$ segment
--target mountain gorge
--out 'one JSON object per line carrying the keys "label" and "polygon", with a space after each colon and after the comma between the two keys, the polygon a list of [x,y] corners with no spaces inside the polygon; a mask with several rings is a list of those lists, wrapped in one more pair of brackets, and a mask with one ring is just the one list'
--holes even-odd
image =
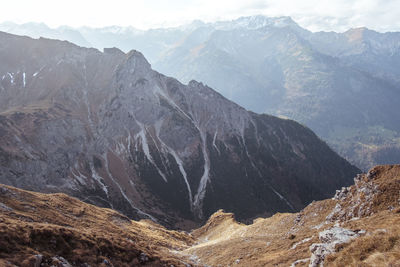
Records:
{"label": "mountain gorge", "polygon": [[358,169],[336,154],[309,129],[293,121],[247,111],[201,83],[191,80],[187,85],[154,71],[141,53],[133,50],[126,54],[117,48],[108,48],[101,52],[95,49],[83,48],[67,42],[41,38],[37,40],[5,33],[0,34],[0,182],[5,184],[42,192],[64,192],[92,204],[115,209],[134,219],[148,218],[170,227],[188,229],[197,225],[221,207],[236,214],[238,219],[245,221],[260,215],[271,215],[278,211],[297,211],[313,200],[329,197],[338,187],[350,184]]}
{"label": "mountain gorge", "polygon": [[302,28],[289,17],[270,18],[263,16],[251,16],[229,21],[206,23],[198,21],[180,27],[142,31],[133,28],[109,27],[98,29],[61,27],[57,29],[46,28],[45,25],[4,23],[0,25],[0,30],[18,34],[29,34],[34,37],[41,36],[69,40],[84,46],[100,48],[116,46],[126,52],[133,48],[143,52],[157,71],[173,76],[185,84],[194,78],[210,86],[229,99],[252,111],[293,119],[309,127],[341,155],[357,166],[365,170],[377,164],[397,164],[400,157],[399,140],[399,106],[400,34],[396,32],[380,33],[364,28],[351,29],[343,33],[329,32],[311,32]]}

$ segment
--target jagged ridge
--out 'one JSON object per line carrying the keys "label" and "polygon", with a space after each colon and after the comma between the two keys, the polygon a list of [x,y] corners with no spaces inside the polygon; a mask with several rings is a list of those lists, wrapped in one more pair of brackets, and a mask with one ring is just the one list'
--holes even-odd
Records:
{"label": "jagged ridge", "polygon": [[43,39],[38,40],[1,33],[0,68],[1,85],[0,98],[1,141],[0,146],[0,181],[15,186],[45,192],[65,192],[91,203],[116,209],[133,218],[150,218],[172,227],[190,228],[221,208],[234,212],[239,219],[245,220],[260,214],[272,214],[277,211],[292,211],[300,209],[313,200],[331,196],[336,188],[349,184],[358,170],[337,155],[310,130],[295,122],[249,112],[201,83],[192,81],[186,86],[153,70],[140,51],[132,51],[126,54],[116,49],[107,49],[102,53],[94,49],[85,49],[69,43]]}

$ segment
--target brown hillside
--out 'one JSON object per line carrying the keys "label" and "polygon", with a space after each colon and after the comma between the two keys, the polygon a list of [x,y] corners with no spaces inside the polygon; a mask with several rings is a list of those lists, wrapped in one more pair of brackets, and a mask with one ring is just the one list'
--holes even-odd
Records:
{"label": "brown hillside", "polygon": [[[196,245],[189,247],[180,253],[188,258],[196,259],[198,264],[217,266],[309,266],[311,257],[312,266],[318,266],[324,262],[326,266],[400,266],[400,165],[374,167],[367,174],[359,175],[355,178],[355,185],[338,191],[334,198],[322,201],[314,202],[299,213],[278,213],[269,218],[256,220],[250,225],[241,224],[235,221],[232,214],[227,214],[220,211],[214,214],[204,226],[194,231],[193,236],[197,241]],[[331,253],[320,253],[331,248]],[[347,236],[351,236],[349,242],[345,243]]]}
{"label": "brown hillside", "polygon": [[221,210],[212,215],[205,225],[189,234],[184,232],[170,231],[150,221],[132,221],[113,210],[100,208],[81,202],[64,194],[42,194],[25,191],[6,186],[0,186],[0,257],[4,266],[64,266],[63,261],[75,266],[172,266],[250,266],[400,266],[400,165],[374,167],[366,174],[358,175],[355,179],[355,185],[338,190],[334,198],[312,203],[299,213],[278,213],[269,218],[258,218],[251,225],[239,224],[231,213],[225,213]]}
{"label": "brown hillside", "polygon": [[63,194],[47,194],[35,193],[1,185],[0,190],[0,259],[4,259],[1,265],[16,266],[70,266],[59,263],[65,261],[74,266],[127,266],[143,265],[148,266],[179,266],[184,264],[175,255],[165,253],[170,249],[181,250],[194,242],[189,235],[182,232],[168,231],[160,225],[146,221],[133,221],[113,210],[95,207]]}

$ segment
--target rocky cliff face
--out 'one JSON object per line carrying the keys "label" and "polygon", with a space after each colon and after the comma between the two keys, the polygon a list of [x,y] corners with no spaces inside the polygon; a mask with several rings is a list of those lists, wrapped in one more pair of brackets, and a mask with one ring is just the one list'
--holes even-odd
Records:
{"label": "rocky cliff face", "polygon": [[194,81],[184,85],[153,70],[141,53],[134,51],[126,54],[117,49],[107,49],[102,53],[94,49],[81,48],[69,43],[44,39],[37,40],[0,33],[0,76],[1,80],[0,95],[0,181],[10,185],[45,192],[65,192],[91,203],[119,210],[133,218],[150,218],[170,226],[191,227],[191,223],[200,221],[220,208],[235,212],[239,219],[248,219],[262,213],[269,214],[278,211],[291,211],[300,209],[313,200],[330,196],[336,188],[349,184],[357,169],[336,154],[310,130],[295,122],[249,112],[202,84]]}
{"label": "rocky cliff face", "polygon": [[192,236],[199,242],[180,253],[185,257],[191,257],[197,260],[197,264],[214,266],[223,265],[256,266],[307,266],[311,267],[324,266],[387,266],[399,264],[400,241],[399,243],[400,197],[400,165],[388,165],[375,167],[365,174],[357,175],[354,180],[356,184],[338,190],[334,198],[312,203],[300,212],[295,214],[285,213],[279,213],[269,218],[259,218],[249,225],[240,224],[235,221],[234,215],[220,211],[212,215],[205,225],[193,231]]}
{"label": "rocky cliff face", "polygon": [[74,29],[66,27],[51,29],[42,24],[29,23],[20,25],[9,23],[0,24],[0,30],[16,34],[62,39],[68,40],[77,44],[99,48],[116,46],[126,52],[133,48],[141,50],[157,70],[177,78],[182,82],[186,83],[193,79],[206,83],[229,99],[250,110],[288,118],[304,123],[325,140],[342,156],[365,171],[377,164],[397,164],[400,157],[399,85],[400,81],[400,33],[396,32],[381,33],[365,28],[351,29],[343,33],[329,32],[318,32],[314,33],[302,28],[289,17],[278,17],[253,16],[243,17],[230,21],[218,21],[214,23],[206,23],[198,21],[180,27],[142,31],[128,27],[108,27],[99,29],[83,28]]}
{"label": "rocky cliff face", "polygon": [[187,35],[185,39],[165,52],[163,57],[154,63],[155,68],[184,82],[194,78],[211,86],[228,98],[251,110],[288,118],[304,123],[330,144],[338,153],[362,169],[366,170],[377,164],[398,164],[399,150],[398,142],[400,135],[398,115],[399,111],[399,78],[400,37],[399,33],[379,33],[363,28],[350,30],[344,33],[312,33],[299,27],[294,21],[277,18],[260,18],[255,24],[253,16],[229,22],[204,25]]}

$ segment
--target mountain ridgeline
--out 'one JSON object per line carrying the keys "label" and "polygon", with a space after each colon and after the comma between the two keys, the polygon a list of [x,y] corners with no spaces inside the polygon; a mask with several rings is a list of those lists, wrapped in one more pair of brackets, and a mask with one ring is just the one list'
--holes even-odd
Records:
{"label": "mountain ridgeline", "polygon": [[343,33],[329,32],[311,32],[301,27],[289,17],[278,17],[252,16],[243,17],[230,21],[219,21],[212,23],[197,21],[180,27],[142,31],[129,27],[120,27],[116,26],[97,29],[84,27],[75,29],[66,27],[51,29],[45,25],[30,23],[19,25],[11,23],[0,24],[0,30],[33,37],[44,37],[68,40],[83,46],[100,48],[116,46],[126,52],[133,48],[142,51],[156,70],[172,76],[185,83],[195,79],[210,86],[227,98],[252,111],[293,119],[308,126],[345,158],[362,169],[366,170],[377,164],[399,164],[400,152],[399,142],[400,138],[400,94],[400,32],[381,33],[365,28],[350,29]]}
{"label": "mountain ridgeline", "polygon": [[201,83],[192,80],[186,85],[154,71],[141,53],[133,50],[126,54],[117,48],[98,50],[79,47],[68,42],[41,38],[37,40],[0,32],[0,144],[0,183],[42,192],[64,192],[90,203],[119,210],[133,219],[149,218],[171,227],[182,228],[192,227],[220,208],[235,213],[240,220],[250,219],[258,215],[269,215],[279,211],[297,211],[313,200],[329,197],[340,187],[351,183],[354,176],[359,170],[334,152],[309,129],[293,121],[249,112]]}

